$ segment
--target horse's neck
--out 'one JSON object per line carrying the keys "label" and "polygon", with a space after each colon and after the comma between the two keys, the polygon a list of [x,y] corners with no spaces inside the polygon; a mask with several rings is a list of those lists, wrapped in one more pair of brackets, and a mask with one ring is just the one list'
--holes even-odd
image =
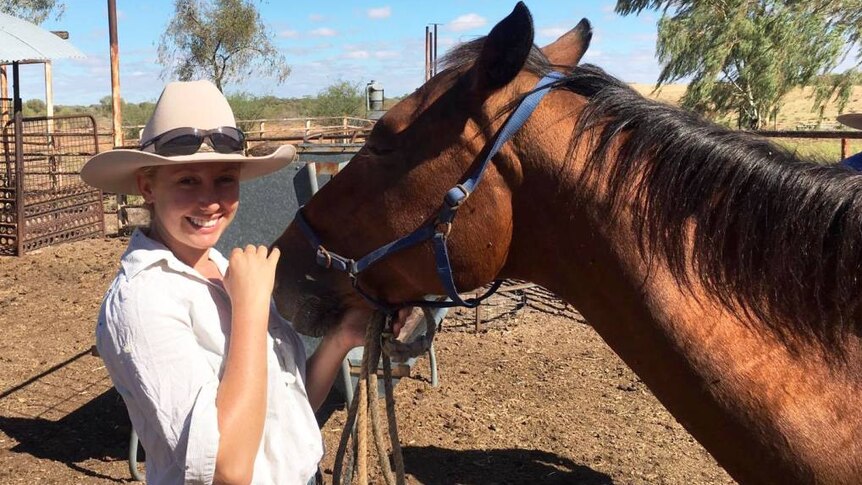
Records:
{"label": "horse's neck", "polygon": [[[529,207],[515,207],[515,232],[507,271],[512,275],[541,283],[574,304],[609,344],[645,382],[681,423],[738,479],[745,482],[812,481],[838,482],[862,475],[862,415],[856,403],[860,388],[858,367],[830,367],[817,351],[793,353],[756,321],[742,321],[696,284],[691,288],[682,288],[658,259],[647,265],[639,252],[630,220],[624,212],[613,219],[579,194],[573,178],[561,176],[559,170],[550,170],[546,177],[526,178],[522,200],[530,200]],[[857,362],[862,362],[861,355],[850,355]]]}

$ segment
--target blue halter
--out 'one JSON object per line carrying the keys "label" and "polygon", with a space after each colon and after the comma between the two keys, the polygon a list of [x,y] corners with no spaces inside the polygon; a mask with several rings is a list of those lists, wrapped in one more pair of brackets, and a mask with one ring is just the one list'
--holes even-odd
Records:
{"label": "blue halter", "polygon": [[[490,161],[503,145],[521,128],[556,81],[565,77],[560,73],[552,72],[541,79],[530,94],[525,96],[498,133],[491,149],[485,158],[465,181],[448,190],[436,218],[405,236],[376,249],[358,260],[343,257],[326,249],[302,213],[302,207],[297,211],[295,219],[313,248],[317,250],[316,260],[319,265],[348,273],[356,290],[371,304],[388,313],[406,306],[445,307],[461,306],[474,308],[491,295],[501,286],[503,280],[495,280],[489,290],[479,297],[464,299],[460,297],[454,283],[447,247],[447,239],[457,211],[478,185]],[[450,301],[413,301],[394,304],[385,303],[366,293],[358,284],[358,275],[377,261],[391,254],[430,239],[433,243],[437,273]]]}

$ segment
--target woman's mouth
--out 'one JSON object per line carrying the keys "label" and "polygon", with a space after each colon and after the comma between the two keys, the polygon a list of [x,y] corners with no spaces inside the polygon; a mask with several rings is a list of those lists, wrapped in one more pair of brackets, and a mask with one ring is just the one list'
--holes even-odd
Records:
{"label": "woman's mouth", "polygon": [[200,228],[211,228],[215,226],[221,218],[221,216],[213,219],[207,218],[199,218],[187,216],[186,219],[188,221],[194,226]]}

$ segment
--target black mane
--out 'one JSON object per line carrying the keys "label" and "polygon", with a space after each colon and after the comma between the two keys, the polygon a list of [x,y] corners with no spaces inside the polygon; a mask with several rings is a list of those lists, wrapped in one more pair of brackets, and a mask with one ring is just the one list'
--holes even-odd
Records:
{"label": "black mane", "polygon": [[[575,67],[556,87],[573,91],[587,99],[586,107],[577,123],[571,148],[585,141],[593,144],[586,172],[607,174],[613,207],[619,207],[623,196],[638,194],[631,205],[642,251],[649,247],[665,260],[680,284],[687,284],[690,266],[703,284],[728,306],[754,314],[780,336],[789,340],[815,340],[830,346],[860,333],[860,305],[862,301],[862,175],[838,164],[825,165],[799,159],[795,154],[755,134],[730,130],[684,110],[644,98],[633,89],[593,65]],[[448,57],[461,66],[474,59],[481,45],[479,38]],[[536,47],[526,68],[541,76],[551,68]]]}

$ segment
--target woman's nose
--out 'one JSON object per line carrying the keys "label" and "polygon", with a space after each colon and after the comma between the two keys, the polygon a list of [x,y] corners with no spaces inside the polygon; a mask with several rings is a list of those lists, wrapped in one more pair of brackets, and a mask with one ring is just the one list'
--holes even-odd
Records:
{"label": "woman's nose", "polygon": [[207,190],[199,192],[198,201],[201,207],[201,208],[212,209],[218,208],[219,204],[219,199],[217,191]]}

